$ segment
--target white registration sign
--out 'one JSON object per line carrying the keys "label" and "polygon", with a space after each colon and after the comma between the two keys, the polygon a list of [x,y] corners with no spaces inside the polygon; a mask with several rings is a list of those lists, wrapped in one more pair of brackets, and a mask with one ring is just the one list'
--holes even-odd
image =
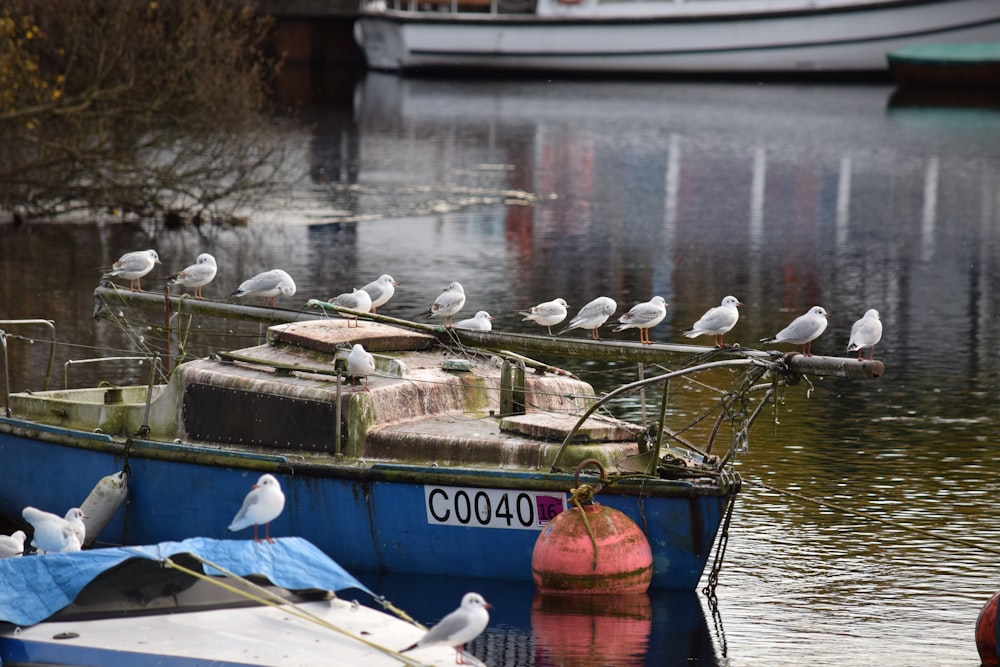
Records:
{"label": "white registration sign", "polygon": [[436,486],[424,486],[427,522],[431,524],[485,528],[503,528],[533,530],[541,530],[560,512],[566,509],[566,499],[564,494],[557,494],[527,491]]}

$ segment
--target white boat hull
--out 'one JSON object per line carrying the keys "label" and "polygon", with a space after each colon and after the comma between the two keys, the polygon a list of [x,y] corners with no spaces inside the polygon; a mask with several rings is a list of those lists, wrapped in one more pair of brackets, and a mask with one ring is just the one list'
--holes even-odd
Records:
{"label": "white boat hull", "polygon": [[1000,41],[1000,3],[995,0],[919,0],[828,2],[717,1],[620,3],[613,14],[596,4],[560,5],[553,0],[549,5],[540,4],[536,14],[429,11],[414,11],[376,6],[363,8],[355,31],[371,68],[385,70],[446,69],[488,69],[589,72],[681,73],[822,72],[857,72],[886,71],[886,52],[907,45],[929,42]]}

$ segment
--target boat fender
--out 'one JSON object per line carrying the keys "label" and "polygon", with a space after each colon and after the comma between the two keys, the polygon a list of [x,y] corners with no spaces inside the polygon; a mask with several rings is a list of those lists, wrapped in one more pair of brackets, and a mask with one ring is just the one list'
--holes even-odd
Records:
{"label": "boat fender", "polygon": [[99,481],[81,506],[81,509],[86,516],[84,520],[86,532],[84,547],[90,547],[99,536],[103,530],[126,499],[128,494],[128,476],[125,470],[105,476]]}
{"label": "boat fender", "polygon": [[1000,592],[994,594],[981,610],[977,619],[975,635],[977,648],[983,667],[997,667],[1000,662],[1000,618],[998,618],[998,602],[1000,602]]}

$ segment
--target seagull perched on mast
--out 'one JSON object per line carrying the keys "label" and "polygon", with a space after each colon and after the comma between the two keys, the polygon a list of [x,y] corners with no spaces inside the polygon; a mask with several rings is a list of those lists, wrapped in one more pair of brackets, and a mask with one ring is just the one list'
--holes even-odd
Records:
{"label": "seagull perched on mast", "polygon": [[465,303],[466,298],[463,286],[458,282],[451,282],[437,298],[432,305],[424,314],[425,317],[430,317],[441,316],[446,327],[451,326],[453,316],[461,310]]}
{"label": "seagull perched on mast", "polygon": [[552,335],[551,326],[561,323],[567,317],[568,311],[567,312],[568,305],[565,300],[560,297],[551,301],[545,302],[532,307],[527,311],[517,311],[523,317],[522,321],[533,321],[538,325],[546,327],[549,335]]}
{"label": "seagull perched on mast", "polygon": [[796,318],[787,326],[772,337],[761,339],[761,342],[784,342],[802,345],[802,353],[806,356],[811,356],[811,342],[820,336],[827,329],[829,313],[820,306],[814,306],[806,313]]}
{"label": "seagull perched on mast", "polygon": [[597,330],[603,324],[613,315],[617,308],[617,304],[611,297],[601,296],[593,300],[584,306],[565,328],[558,332],[558,336],[576,328],[590,329],[592,339],[601,340]]}
{"label": "seagull perched on mast", "polygon": [[662,297],[654,296],[650,301],[637,304],[619,318],[619,325],[613,330],[617,332],[632,328],[640,329],[640,343],[647,344],[653,344],[649,337],[649,329],[660,323],[666,317],[666,309],[668,305]]}
{"label": "seagull perched on mast", "polygon": [[130,288],[134,291],[143,291],[141,287],[141,278],[148,274],[156,265],[161,263],[155,250],[150,249],[143,251],[135,251],[124,254],[112,265],[111,270],[106,273],[103,278],[120,277],[130,280]]}
{"label": "seagull perched on mast", "polygon": [[857,351],[858,355],[857,359],[862,361],[862,353],[864,348],[870,348],[869,360],[873,360],[874,346],[881,340],[883,328],[878,310],[874,309],[869,309],[864,316],[853,324],[847,350],[852,352]]}
{"label": "seagull perched on mast", "polygon": [[696,321],[692,327],[681,331],[687,338],[693,338],[703,335],[713,335],[715,339],[715,347],[724,348],[723,336],[735,326],[739,318],[739,312],[738,307],[744,305],[735,297],[730,295],[723,299],[720,306],[713,307],[704,313],[700,319]]}

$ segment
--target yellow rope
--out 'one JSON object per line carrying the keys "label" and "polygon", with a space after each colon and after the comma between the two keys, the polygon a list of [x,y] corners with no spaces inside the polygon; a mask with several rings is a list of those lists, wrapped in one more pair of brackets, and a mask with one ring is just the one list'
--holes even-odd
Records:
{"label": "yellow rope", "polygon": [[578,487],[570,489],[571,499],[571,503],[577,507],[580,513],[593,546],[594,554],[593,568],[596,570],[598,563],[598,559],[599,553],[596,538],[589,523],[587,515],[583,508],[583,503],[591,504],[596,493],[593,487],[588,484],[583,484]]}
{"label": "yellow rope", "polygon": [[303,609],[268,590],[213,563],[196,555],[192,554],[196,560],[240,582],[252,590],[257,591],[256,595],[226,583],[215,577],[190,569],[178,564],[168,557],[164,561],[167,566],[201,580],[205,581],[262,605],[281,609],[303,620],[310,622],[348,637],[399,660],[405,664],[417,667],[423,663],[382,645],[354,634],[327,621]]}

